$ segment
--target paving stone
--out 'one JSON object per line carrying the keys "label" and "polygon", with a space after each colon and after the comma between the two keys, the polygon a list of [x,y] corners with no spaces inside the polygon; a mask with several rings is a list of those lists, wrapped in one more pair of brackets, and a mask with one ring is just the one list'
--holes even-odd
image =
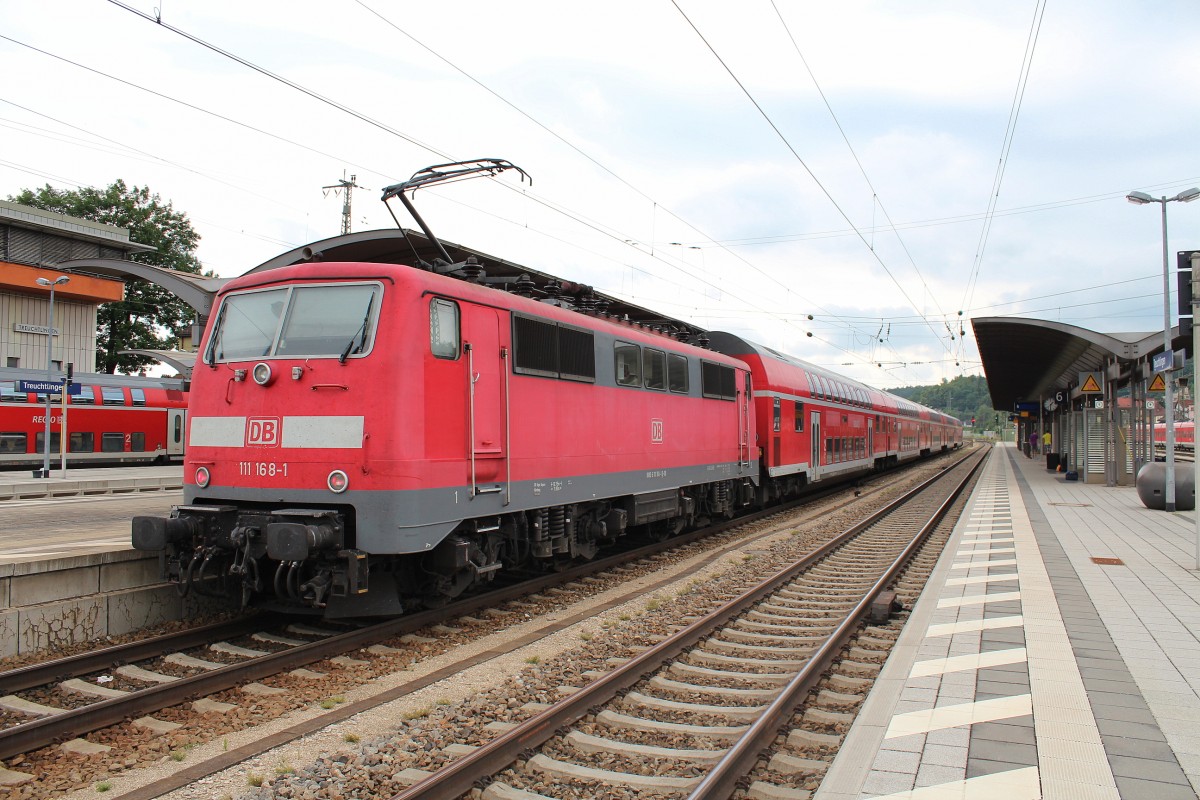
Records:
{"label": "paving stone", "polygon": [[1115,777],[1116,784],[1122,800],[1196,800],[1197,794],[1189,785],[1172,784],[1126,777]]}
{"label": "paving stone", "polygon": [[1037,750],[1036,745],[1015,742],[973,738],[968,752],[968,761],[976,759],[991,761],[1005,762],[1015,765],[1033,766],[1037,764]]}
{"label": "paving stone", "polygon": [[1110,736],[1104,736],[1102,741],[1105,752],[1110,756],[1126,756],[1135,758],[1152,759],[1167,761],[1175,758],[1175,753],[1167,742],[1152,741],[1141,739],[1132,739]]}
{"label": "paving stone", "polygon": [[1113,772],[1114,776],[1142,779],[1161,783],[1190,785],[1185,775],[1173,758],[1169,761],[1125,756],[1110,755],[1108,759]]}
{"label": "paving stone", "polygon": [[1096,719],[1097,728],[1102,736],[1113,736],[1125,738],[1145,739],[1147,740],[1165,742],[1166,740],[1159,726],[1115,720]]}

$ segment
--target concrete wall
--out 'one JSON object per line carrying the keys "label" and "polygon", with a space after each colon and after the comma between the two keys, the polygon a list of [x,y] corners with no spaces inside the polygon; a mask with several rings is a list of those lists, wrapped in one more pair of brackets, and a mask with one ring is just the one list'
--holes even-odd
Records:
{"label": "concrete wall", "polygon": [[222,603],[192,594],[181,599],[175,586],[162,583],[159,577],[159,558],[137,551],[129,550],[28,563],[0,565],[0,657],[50,650],[60,646],[92,642],[104,647],[106,637],[128,633],[149,626],[222,610]]}

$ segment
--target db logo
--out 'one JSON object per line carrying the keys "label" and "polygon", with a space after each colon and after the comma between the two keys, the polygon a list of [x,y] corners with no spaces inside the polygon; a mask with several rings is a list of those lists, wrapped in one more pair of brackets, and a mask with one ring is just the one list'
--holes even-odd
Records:
{"label": "db logo", "polygon": [[650,422],[650,434],[651,442],[659,444],[663,443],[663,421],[660,419],[652,419]]}
{"label": "db logo", "polygon": [[246,446],[277,447],[279,443],[280,418],[276,417],[260,417],[256,418],[249,418],[247,422]]}

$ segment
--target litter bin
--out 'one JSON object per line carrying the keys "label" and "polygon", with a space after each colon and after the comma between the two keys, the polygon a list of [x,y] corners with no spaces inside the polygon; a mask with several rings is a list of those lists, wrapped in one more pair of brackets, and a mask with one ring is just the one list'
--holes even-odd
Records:
{"label": "litter bin", "polygon": [[1060,463],[1060,454],[1051,452],[1046,454],[1046,469],[1049,471],[1056,471]]}

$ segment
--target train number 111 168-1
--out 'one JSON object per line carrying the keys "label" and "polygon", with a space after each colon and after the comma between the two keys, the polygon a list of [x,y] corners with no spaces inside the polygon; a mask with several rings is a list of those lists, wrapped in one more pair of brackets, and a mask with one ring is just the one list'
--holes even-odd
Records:
{"label": "train number 111 168-1", "polygon": [[288,465],[284,463],[243,461],[238,461],[239,475],[245,477],[251,477],[255,476],[260,477],[286,477],[288,474]]}

